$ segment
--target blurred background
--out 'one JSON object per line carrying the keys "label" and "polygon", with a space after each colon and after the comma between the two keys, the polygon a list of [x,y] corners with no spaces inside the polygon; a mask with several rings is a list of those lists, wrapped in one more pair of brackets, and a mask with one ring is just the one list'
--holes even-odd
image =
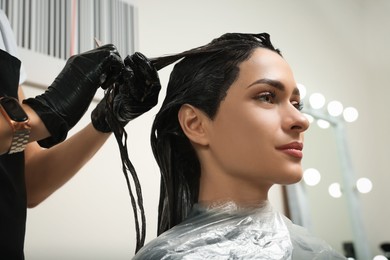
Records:
{"label": "blurred background", "polygon": [[[157,0],[127,1],[57,0],[0,1],[0,7],[8,15],[20,48],[19,54],[28,76],[24,88],[27,96],[39,95],[54,79],[70,55],[94,48],[94,36],[104,43],[115,43],[123,57],[137,50],[150,57],[179,52],[202,45],[227,32],[268,32],[274,45],[281,49],[283,55],[294,71],[296,80],[306,88],[305,111],[313,120],[306,135],[303,164],[306,178],[296,185],[287,188],[276,186],[272,189],[270,197],[274,207],[328,242],[338,251],[352,258],[366,260],[385,253],[379,245],[390,242],[390,209],[388,205],[390,177],[388,163],[390,142],[388,135],[390,128],[388,111],[390,60],[390,1],[384,0],[271,0],[219,0],[209,1]],[[71,181],[36,208],[28,210],[25,259],[129,259],[134,254],[135,234],[131,205],[116,143],[113,135],[106,145]],[[159,184],[159,171],[151,152],[149,138],[152,119],[159,109],[159,105],[127,126],[129,152],[142,183],[147,220],[147,241],[156,237],[157,203]],[[331,116],[326,108],[331,101],[338,101],[342,105],[341,114],[352,107],[357,114],[356,120],[345,120],[343,114]],[[90,121],[90,113],[103,94],[100,90],[83,119],[73,131],[82,128]],[[171,66],[159,72],[163,87],[160,97],[162,102]],[[323,94],[322,106],[310,101],[312,94]],[[357,187],[356,182],[363,177],[363,189]],[[318,123],[318,119],[322,119],[326,122]]]}

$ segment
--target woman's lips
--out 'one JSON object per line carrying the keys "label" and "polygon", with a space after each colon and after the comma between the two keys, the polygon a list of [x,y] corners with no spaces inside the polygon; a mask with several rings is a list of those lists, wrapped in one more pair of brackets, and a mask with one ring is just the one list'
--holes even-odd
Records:
{"label": "woman's lips", "polygon": [[276,148],[279,150],[285,153],[290,156],[300,159],[304,158],[303,157],[303,153],[302,151],[303,147],[303,143],[297,142],[293,142]]}

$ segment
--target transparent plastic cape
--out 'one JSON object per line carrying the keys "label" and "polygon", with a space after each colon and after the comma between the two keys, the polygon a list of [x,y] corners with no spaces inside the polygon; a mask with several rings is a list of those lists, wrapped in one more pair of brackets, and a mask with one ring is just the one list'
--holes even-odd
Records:
{"label": "transparent plastic cape", "polygon": [[323,241],[310,235],[305,229],[294,224],[281,214],[273,210],[269,203],[255,207],[239,207],[233,203],[226,203],[219,205],[214,205],[206,207],[195,205],[189,217],[183,222],[162,234],[142,248],[133,259],[140,259],[144,260],[153,259],[173,260],[180,259],[259,259],[270,260],[305,259],[328,260],[347,259],[335,251]]}

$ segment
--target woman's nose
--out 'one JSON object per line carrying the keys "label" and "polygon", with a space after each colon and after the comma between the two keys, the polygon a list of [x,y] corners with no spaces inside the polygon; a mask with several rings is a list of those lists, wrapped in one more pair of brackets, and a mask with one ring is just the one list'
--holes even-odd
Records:
{"label": "woman's nose", "polygon": [[310,124],[306,116],[300,111],[293,106],[291,105],[288,110],[288,112],[286,115],[285,126],[287,129],[285,130],[293,130],[298,132],[302,132],[306,131],[309,127]]}

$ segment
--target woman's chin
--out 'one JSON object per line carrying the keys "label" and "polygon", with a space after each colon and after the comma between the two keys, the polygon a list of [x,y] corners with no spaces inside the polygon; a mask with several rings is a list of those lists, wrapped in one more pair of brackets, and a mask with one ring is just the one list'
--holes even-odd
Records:
{"label": "woman's chin", "polygon": [[285,176],[288,178],[284,178],[280,183],[277,183],[283,185],[288,185],[297,183],[301,181],[303,177],[302,171],[298,173],[289,175],[290,176]]}

